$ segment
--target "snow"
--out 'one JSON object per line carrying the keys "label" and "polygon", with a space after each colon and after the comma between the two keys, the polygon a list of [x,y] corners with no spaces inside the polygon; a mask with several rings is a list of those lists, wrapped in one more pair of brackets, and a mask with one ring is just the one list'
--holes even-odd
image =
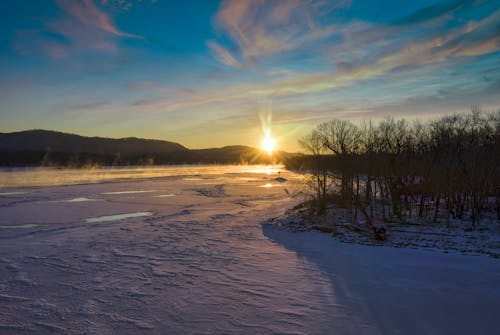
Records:
{"label": "snow", "polygon": [[102,216],[90,218],[85,219],[85,222],[89,223],[104,222],[121,220],[131,218],[135,218],[140,217],[149,216],[153,215],[153,212],[136,212],[134,213],[126,213]]}
{"label": "snow", "polygon": [[[391,222],[384,222],[379,214],[372,223],[373,226],[385,229],[386,241],[374,240],[373,231],[360,214],[357,219],[348,209],[338,207],[334,205],[329,206],[324,214],[320,216],[311,214],[309,207],[302,204],[288,210],[283,214],[268,220],[276,225],[294,231],[308,231],[315,230],[328,233],[341,242],[374,245],[383,245],[402,248],[432,249],[447,253],[476,254],[484,254],[500,259],[500,223],[496,218],[496,213],[486,212],[474,228],[469,220],[465,219],[441,220],[437,223],[427,221],[421,218],[412,218],[403,223],[396,220]],[[439,215],[444,218],[447,215]]]}
{"label": "snow", "polygon": [[[1,189],[0,206],[0,334],[108,334],[459,334],[495,334],[500,324],[500,260],[483,255],[446,254],[435,250],[418,250],[342,243],[325,234],[314,232],[294,232],[265,223],[267,218],[277,216],[300,201],[289,196],[298,193],[300,176],[280,169],[284,181],[277,187],[260,187],[272,183],[278,175],[277,169],[253,167],[215,167],[189,167],[162,168],[151,172],[139,169],[126,173],[142,177],[122,179],[123,173],[106,168],[107,180],[100,179],[98,171],[90,171],[91,176],[82,176],[83,172],[67,171],[50,186],[50,174],[56,175],[60,171],[43,169],[43,179],[30,177],[31,170],[0,172],[0,177],[9,188]],[[16,188],[8,173],[14,173],[21,182]],[[97,201],[66,201],[79,198],[92,199]],[[88,222],[89,218],[106,218],[106,220]]]}

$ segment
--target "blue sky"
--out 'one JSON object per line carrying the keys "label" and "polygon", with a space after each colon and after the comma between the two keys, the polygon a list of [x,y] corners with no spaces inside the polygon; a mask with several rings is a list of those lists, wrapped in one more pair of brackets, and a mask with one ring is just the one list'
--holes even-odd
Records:
{"label": "blue sky", "polygon": [[350,119],[356,122],[367,119],[375,120],[388,116],[425,119],[468,110],[474,105],[492,111],[500,108],[500,0],[446,1],[303,1],[297,0],[257,1],[76,0],[2,1],[0,15],[0,131],[5,132],[36,128],[50,129],[92,136],[126,137],[131,136],[172,140],[192,148],[244,144],[257,146],[262,136],[262,123],[272,115],[272,131],[282,149],[298,150],[297,140],[318,123],[334,118]]}

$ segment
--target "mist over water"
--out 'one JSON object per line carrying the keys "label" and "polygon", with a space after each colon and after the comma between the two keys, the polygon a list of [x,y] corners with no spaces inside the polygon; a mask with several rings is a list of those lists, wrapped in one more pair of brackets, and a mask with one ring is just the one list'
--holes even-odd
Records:
{"label": "mist over water", "polygon": [[33,168],[8,168],[0,169],[0,189],[7,188],[27,187],[56,186],[82,184],[88,184],[139,179],[179,176],[216,175],[239,173],[257,173],[268,174],[275,173],[285,168],[280,165],[275,165],[271,166],[265,165],[174,165],[172,166],[142,167],[108,167],[85,169]]}

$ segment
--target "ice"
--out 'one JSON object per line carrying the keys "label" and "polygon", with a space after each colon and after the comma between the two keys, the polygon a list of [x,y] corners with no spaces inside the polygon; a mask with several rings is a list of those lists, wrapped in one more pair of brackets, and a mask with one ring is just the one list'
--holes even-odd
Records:
{"label": "ice", "polygon": [[68,199],[70,200],[65,200],[65,202],[70,202],[68,203],[75,202],[83,202],[92,201],[96,201],[99,199],[92,199],[84,197],[77,197],[79,198]]}
{"label": "ice", "polygon": [[279,184],[267,183],[263,185],[260,185],[260,187],[267,188],[277,187],[281,187],[282,185]]}
{"label": "ice", "polygon": [[[0,333],[5,334],[321,334],[495,334],[498,330],[498,312],[500,308],[500,260],[482,255],[447,254],[437,251],[367,246],[339,242],[327,235],[313,232],[296,233],[265,223],[268,218],[278,216],[301,200],[290,196],[301,186],[296,183],[301,177],[281,168],[231,167],[203,167],[132,169],[126,173],[144,176],[123,180],[124,171],[104,170],[110,179],[75,186],[75,181],[94,178],[97,171],[90,171],[87,177],[81,169],[74,178],[64,173],[65,183],[58,179],[50,186],[10,184],[8,192],[18,192],[21,185],[25,194],[11,194],[6,206],[0,207],[0,226],[26,227],[22,229],[0,229]],[[286,179],[287,194],[282,187],[261,188],[264,183],[274,184],[279,176]],[[218,183],[207,187],[183,177],[198,176]],[[124,192],[157,190],[133,196],[116,196]],[[61,199],[97,199],[102,201],[61,201]],[[32,177],[17,175],[25,183]],[[43,170],[48,184],[50,170]]]}
{"label": "ice", "polygon": [[100,216],[101,217],[87,218],[85,221],[88,223],[105,222],[112,221],[116,221],[131,218],[135,218],[139,217],[150,216],[154,214],[151,212],[136,212],[134,213],[125,213],[112,215]]}
{"label": "ice", "polygon": [[27,192],[0,192],[0,196],[4,196],[17,195],[24,194]]}
{"label": "ice", "polygon": [[100,194],[106,195],[110,195],[125,194],[129,194],[146,193],[150,193],[157,192],[154,190],[129,190],[127,191],[123,191],[105,192],[104,192]]}
{"label": "ice", "polygon": [[0,225],[0,229],[27,229],[34,228],[40,225],[34,224],[20,224],[18,225]]}

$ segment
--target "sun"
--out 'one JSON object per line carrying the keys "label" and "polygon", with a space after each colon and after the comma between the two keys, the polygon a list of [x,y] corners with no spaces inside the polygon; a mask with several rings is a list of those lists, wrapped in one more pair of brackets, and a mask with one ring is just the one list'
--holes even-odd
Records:
{"label": "sun", "polygon": [[276,140],[269,135],[266,135],[263,139],[261,143],[261,148],[266,151],[271,156],[276,146]]}

